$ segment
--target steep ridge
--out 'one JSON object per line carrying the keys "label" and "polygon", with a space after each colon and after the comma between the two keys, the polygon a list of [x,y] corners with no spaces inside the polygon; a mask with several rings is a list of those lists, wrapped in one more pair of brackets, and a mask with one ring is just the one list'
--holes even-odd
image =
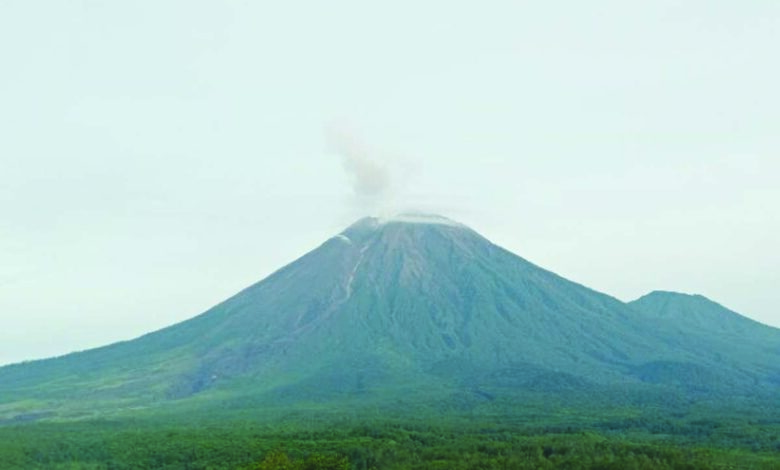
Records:
{"label": "steep ridge", "polygon": [[[251,396],[260,406],[283,401],[325,400],[335,395],[381,393],[390,398],[401,389],[432,390],[445,396],[459,390],[479,388],[493,395],[531,389],[555,391],[603,386],[672,386],[686,388],[693,382],[697,390],[724,387],[740,390],[777,385],[774,342],[780,337],[775,329],[761,332],[766,349],[733,349],[728,341],[756,333],[754,325],[732,319],[733,313],[702,311],[704,305],[690,305],[691,314],[653,295],[628,305],[547,271],[495,245],[467,227],[440,216],[406,215],[390,219],[364,218],[304,256],[197,317],[136,339],[63,357],[0,368],[0,409],[38,409],[44,402],[49,409],[84,400],[142,406],[204,395],[240,397]],[[724,332],[700,327],[711,315],[721,315]]]}

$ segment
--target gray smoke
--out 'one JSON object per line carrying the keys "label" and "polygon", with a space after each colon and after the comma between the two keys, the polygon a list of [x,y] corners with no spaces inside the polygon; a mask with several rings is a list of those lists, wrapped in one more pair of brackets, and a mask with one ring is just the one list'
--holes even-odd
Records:
{"label": "gray smoke", "polygon": [[388,168],[376,160],[376,152],[373,151],[353,133],[342,129],[336,129],[330,128],[328,135],[331,146],[341,156],[343,166],[351,180],[353,192],[362,209],[375,210],[381,207],[386,201],[389,195],[391,187],[391,177]]}

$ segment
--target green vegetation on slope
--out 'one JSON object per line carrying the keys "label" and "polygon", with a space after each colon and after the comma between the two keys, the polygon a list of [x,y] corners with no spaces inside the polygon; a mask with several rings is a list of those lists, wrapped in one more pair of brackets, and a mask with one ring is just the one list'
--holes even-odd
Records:
{"label": "green vegetation on slope", "polygon": [[388,403],[408,399],[409,390],[424,391],[428,399],[444,402],[456,397],[477,395],[485,399],[513,399],[518,391],[599,393],[605,387],[636,391],[750,396],[776,394],[780,383],[780,330],[755,323],[702,298],[658,293],[628,305],[549,272],[493,244],[468,228],[452,223],[381,223],[375,219],[364,219],[296,261],[195,318],[130,341],[62,357],[0,368],[0,419],[79,418],[109,410],[171,406],[182,399],[252,401],[259,407],[286,406],[301,401],[324,402],[342,397]]}

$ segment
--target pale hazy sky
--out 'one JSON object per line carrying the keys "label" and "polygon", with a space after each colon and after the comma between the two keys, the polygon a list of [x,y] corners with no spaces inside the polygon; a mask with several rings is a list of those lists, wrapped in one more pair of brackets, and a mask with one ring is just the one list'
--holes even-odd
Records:
{"label": "pale hazy sky", "polygon": [[656,289],[701,293],[755,319],[780,327],[780,2],[775,0],[707,1],[356,1],[1,1],[0,12],[0,363],[60,354],[125,339],[189,318],[307,252],[363,214],[411,209],[441,213],[462,222],[515,253],[571,279],[627,301]]}

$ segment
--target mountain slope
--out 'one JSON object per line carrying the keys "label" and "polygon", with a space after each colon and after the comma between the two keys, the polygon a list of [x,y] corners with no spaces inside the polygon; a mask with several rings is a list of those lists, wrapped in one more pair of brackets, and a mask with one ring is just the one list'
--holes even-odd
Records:
{"label": "mountain slope", "polygon": [[[334,396],[373,396],[385,399],[423,390],[445,397],[460,390],[489,390],[485,396],[524,390],[581,390],[596,386],[686,385],[684,376],[694,374],[700,387],[773,385],[778,368],[739,354],[733,355],[717,333],[693,327],[678,328],[671,312],[652,313],[654,302],[642,301],[629,305],[551,273],[495,245],[467,227],[438,216],[405,216],[387,220],[368,218],[360,220],[313,251],[197,317],[131,341],[53,359],[0,368],[0,409],[39,409],[43,402],[50,410],[71,402],[104,402],[112,406],[142,406],[190,397],[249,397],[261,404],[327,399]],[[769,331],[767,342],[778,338],[777,331]]]}
{"label": "mountain slope", "polygon": [[629,305],[651,315],[674,323],[678,326],[703,331],[712,334],[721,334],[740,337],[750,336],[754,341],[757,337],[768,338],[776,334],[778,330],[745,317],[718,304],[700,295],[691,295],[673,292],[655,291],[629,303]]}
{"label": "mountain slope", "polygon": [[730,367],[745,373],[756,382],[767,380],[780,385],[780,330],[760,323],[738,314],[700,295],[692,295],[670,292],[654,291],[628,304],[642,314],[647,320],[658,322],[658,329],[665,330],[665,336],[689,348],[693,347],[709,355],[710,359],[725,368]]}

